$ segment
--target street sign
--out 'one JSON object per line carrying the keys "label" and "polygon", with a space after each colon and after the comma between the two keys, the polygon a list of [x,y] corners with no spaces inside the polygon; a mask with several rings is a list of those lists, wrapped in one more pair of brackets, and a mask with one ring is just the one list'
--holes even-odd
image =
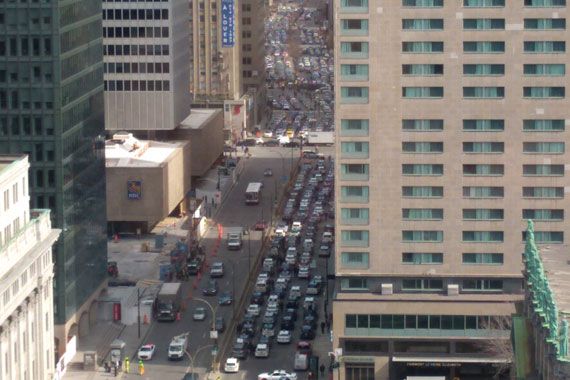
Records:
{"label": "street sign", "polygon": [[217,347],[213,347],[211,351],[212,356],[216,356],[218,353],[218,349]]}
{"label": "street sign", "polygon": [[210,338],[213,339],[217,339],[218,337],[218,331],[216,330],[211,330],[210,333]]}

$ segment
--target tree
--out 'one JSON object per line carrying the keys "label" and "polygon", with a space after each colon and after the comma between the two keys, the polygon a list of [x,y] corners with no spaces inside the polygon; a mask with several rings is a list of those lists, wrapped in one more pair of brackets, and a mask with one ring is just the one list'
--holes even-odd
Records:
{"label": "tree", "polygon": [[[504,362],[495,364],[495,369],[494,378],[499,378],[511,370],[514,362],[514,351],[512,345],[511,339],[499,337],[483,340],[477,344],[479,352],[495,358],[504,359]],[[500,331],[511,331],[512,327],[512,319],[507,316],[492,316],[489,321],[480,326],[481,329]]]}

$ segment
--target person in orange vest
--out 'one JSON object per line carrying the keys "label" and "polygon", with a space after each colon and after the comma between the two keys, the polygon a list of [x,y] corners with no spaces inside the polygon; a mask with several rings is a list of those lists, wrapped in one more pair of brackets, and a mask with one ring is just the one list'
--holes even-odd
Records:
{"label": "person in orange vest", "polygon": [[144,374],[144,364],[142,360],[139,360],[139,372],[140,376],[143,376]]}

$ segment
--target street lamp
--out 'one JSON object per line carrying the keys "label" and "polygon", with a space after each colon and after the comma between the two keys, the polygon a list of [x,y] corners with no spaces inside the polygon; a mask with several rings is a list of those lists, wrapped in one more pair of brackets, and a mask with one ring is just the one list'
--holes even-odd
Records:
{"label": "street lamp", "polygon": [[184,353],[188,356],[189,360],[189,364],[185,372],[187,374],[192,374],[192,380],[195,380],[194,371],[195,366],[194,365],[195,359],[201,351],[205,349],[211,347],[215,347],[211,344],[200,347],[193,355],[191,355],[186,348]]}
{"label": "street lamp", "polygon": [[[215,330],[215,337],[213,338],[214,342],[213,346],[217,351],[217,332],[215,326],[216,317],[216,313],[217,307],[215,308],[206,300],[202,298],[196,297],[195,296],[194,300],[204,303],[209,307],[212,313],[212,320],[211,333],[212,335]],[[212,370],[214,370],[214,364],[216,360],[217,356],[217,352],[216,355],[213,355],[214,357],[212,361]]]}

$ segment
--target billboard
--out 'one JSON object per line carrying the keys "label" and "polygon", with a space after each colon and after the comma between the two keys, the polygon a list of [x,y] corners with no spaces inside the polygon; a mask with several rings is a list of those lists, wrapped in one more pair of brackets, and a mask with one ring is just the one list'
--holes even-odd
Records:
{"label": "billboard", "polygon": [[142,181],[138,180],[128,180],[127,183],[127,195],[128,199],[133,200],[138,200],[142,198]]}
{"label": "billboard", "polygon": [[222,43],[222,47],[232,47],[235,45],[235,41],[234,8],[234,0],[221,0],[221,13]]}

